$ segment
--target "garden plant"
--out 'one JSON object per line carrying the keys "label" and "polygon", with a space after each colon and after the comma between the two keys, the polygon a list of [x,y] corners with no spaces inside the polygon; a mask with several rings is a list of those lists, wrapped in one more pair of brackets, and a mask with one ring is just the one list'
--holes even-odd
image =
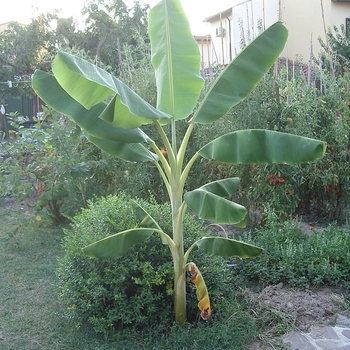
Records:
{"label": "garden plant", "polygon": [[[259,256],[262,248],[225,237],[204,237],[194,242],[185,253],[183,241],[183,218],[189,207],[202,219],[212,221],[218,224],[226,223],[244,227],[246,223],[247,210],[242,206],[230,200],[238,188],[240,179],[236,177],[211,182],[192,191],[185,192],[185,184],[191,168],[199,157],[234,164],[265,163],[300,163],[319,159],[324,155],[326,147],[324,142],[281,132],[260,129],[235,131],[218,137],[191,155],[185,165],[185,154],[191,135],[196,124],[209,124],[215,122],[249,94],[272,66],[282,50],[287,38],[287,31],[281,23],[277,22],[266,30],[246,47],[221,73],[200,101],[203,81],[199,74],[200,58],[198,47],[191,34],[188,22],[179,0],[161,0],[149,13],[149,31],[152,53],[152,63],[155,70],[157,86],[157,108],[151,106],[117,78],[89,62],[61,51],[54,60],[52,67],[53,75],[37,70],[33,78],[33,88],[44,101],[55,110],[70,117],[84,130],[87,139],[106,152],[130,162],[153,162],[163,180],[170,200],[173,231],[169,236],[141,205],[133,202],[135,210],[141,222],[141,227],[122,231],[84,247],[84,254],[98,258],[119,258],[132,247],[147,240],[154,233],[159,234],[162,243],[168,246],[173,260],[174,274],[174,306],[175,320],[180,324],[184,324],[186,317],[186,301],[185,274],[188,269],[197,288],[198,304],[203,319],[208,319],[211,315],[209,296],[204,280],[196,264],[189,259],[191,251],[197,247],[213,255],[246,258]],[[158,133],[162,141],[159,145],[140,128],[151,123]],[[178,122],[188,118],[188,127],[184,136],[179,140],[177,130]]]}

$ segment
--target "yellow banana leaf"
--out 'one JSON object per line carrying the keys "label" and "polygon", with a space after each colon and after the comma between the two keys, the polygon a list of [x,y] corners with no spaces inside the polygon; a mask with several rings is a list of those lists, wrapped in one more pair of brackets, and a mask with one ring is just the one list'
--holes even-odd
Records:
{"label": "yellow banana leaf", "polygon": [[201,273],[195,264],[195,263],[191,262],[188,267],[191,274],[191,281],[195,284],[196,288],[196,292],[199,303],[198,302],[198,307],[201,311],[201,316],[203,320],[208,320],[211,316],[211,312],[210,301],[206,285]]}

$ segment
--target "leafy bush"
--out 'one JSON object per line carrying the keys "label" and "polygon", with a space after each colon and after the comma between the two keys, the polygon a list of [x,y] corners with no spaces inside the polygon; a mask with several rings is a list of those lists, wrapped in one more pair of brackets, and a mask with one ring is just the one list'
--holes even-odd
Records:
{"label": "leafy bush", "polygon": [[[194,181],[207,177],[212,181],[228,177],[237,176],[241,178],[240,201],[250,208],[252,212],[257,211],[267,214],[265,207],[271,208],[283,219],[289,219],[294,213],[308,214],[312,212],[331,221],[343,219],[349,204],[350,192],[348,164],[346,157],[349,130],[348,83],[349,79],[347,75],[332,80],[327,71],[322,71],[322,88],[309,87],[304,76],[300,74],[296,65],[294,79],[290,68],[288,73],[285,65],[281,63],[281,70],[277,83],[269,73],[265,78],[247,98],[231,110],[227,115],[203,130],[196,130],[193,142],[203,145],[212,137],[230,131],[248,128],[256,129],[263,128],[319,139],[327,142],[327,151],[322,159],[308,164],[298,165],[240,165],[220,164],[214,161],[209,162],[205,161],[205,173],[202,169],[199,176],[194,177]],[[275,184],[272,177],[282,180]],[[193,171],[199,171],[195,164]],[[263,216],[260,221],[264,221]]]}
{"label": "leafy bush", "polygon": [[[63,241],[64,257],[60,259],[57,271],[59,296],[67,305],[69,311],[82,322],[86,321],[92,324],[96,331],[111,335],[116,330],[131,326],[139,329],[149,327],[160,327],[172,324],[173,320],[173,267],[169,256],[168,247],[162,244],[158,236],[154,235],[141,245],[134,247],[120,259],[101,260],[88,258],[82,254],[81,248],[91,243],[120,231],[137,227],[138,222],[133,210],[128,196],[123,194],[117,196],[110,196],[94,201],[89,201],[89,208],[84,210],[72,220],[71,229],[65,229],[65,236]],[[208,288],[213,294],[213,304],[222,298],[231,288],[227,282],[228,275],[223,269],[224,262],[221,258],[200,255],[198,251],[193,251],[193,259],[201,268],[201,272],[205,275]],[[148,212],[166,232],[171,233],[172,228],[169,204],[161,205],[138,200]],[[186,246],[209,232],[190,215],[187,215],[184,224]],[[187,283],[189,293],[188,302],[188,318],[198,319],[197,299],[193,283]],[[223,279],[227,283],[222,284]]]}
{"label": "leafy bush", "polygon": [[316,287],[324,285],[347,287],[350,285],[350,254],[348,249],[350,242],[350,235],[348,229],[341,229],[335,226],[331,225],[325,230],[315,231],[309,235],[302,232],[298,223],[290,221],[279,223],[275,219],[271,221],[271,215],[270,213],[268,225],[255,231],[255,233],[247,235],[246,239],[259,245],[265,249],[264,254],[253,260],[239,262],[237,269],[238,273],[247,277],[247,278],[263,285],[274,284],[282,282],[292,286],[303,288]]}

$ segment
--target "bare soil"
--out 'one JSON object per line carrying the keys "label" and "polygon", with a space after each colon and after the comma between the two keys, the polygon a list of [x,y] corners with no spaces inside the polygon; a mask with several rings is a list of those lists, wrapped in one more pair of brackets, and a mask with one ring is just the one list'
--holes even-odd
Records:
{"label": "bare soil", "polygon": [[[288,318],[288,323],[301,331],[307,332],[313,325],[335,325],[338,314],[346,314],[350,298],[350,290],[346,290],[338,287],[325,287],[317,289],[303,290],[287,287],[282,282],[274,286],[269,286],[257,293],[248,289],[244,291],[244,298],[250,301],[252,306],[256,305],[266,307]],[[304,234],[309,235],[323,230],[330,223],[310,215],[303,218],[302,222],[296,219],[295,224]],[[225,225],[219,226],[214,225],[210,227],[214,235],[221,235],[226,234],[230,237],[234,237],[242,231],[230,225]]]}
{"label": "bare soil", "polygon": [[312,326],[317,325],[335,324],[336,320],[338,314],[344,312],[347,302],[348,292],[338,288],[332,288],[328,287],[315,290],[302,290],[291,288],[287,288],[281,283],[275,286],[268,286],[259,293],[252,295],[252,300],[256,302],[261,303],[271,308],[287,315],[289,319],[294,320],[294,326],[302,331],[308,331]]}

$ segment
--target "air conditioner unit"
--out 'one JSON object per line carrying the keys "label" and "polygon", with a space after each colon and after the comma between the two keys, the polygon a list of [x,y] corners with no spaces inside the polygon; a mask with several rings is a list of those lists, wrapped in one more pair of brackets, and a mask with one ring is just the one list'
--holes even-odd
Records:
{"label": "air conditioner unit", "polygon": [[217,28],[216,29],[216,37],[224,37],[225,35],[225,29],[223,27],[219,27]]}

